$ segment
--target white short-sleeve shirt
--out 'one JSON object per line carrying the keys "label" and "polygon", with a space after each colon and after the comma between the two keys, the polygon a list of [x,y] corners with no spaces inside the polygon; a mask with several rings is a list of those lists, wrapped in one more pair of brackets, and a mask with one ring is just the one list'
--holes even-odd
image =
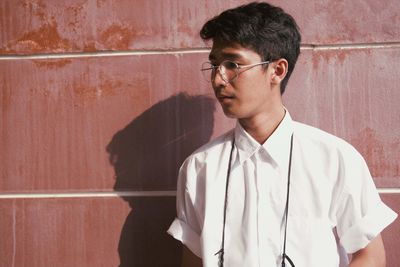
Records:
{"label": "white short-sleeve shirt", "polygon": [[232,141],[234,136],[234,147],[231,162],[231,170],[227,197],[224,266],[236,267],[270,266],[280,266],[284,235],[284,217],[290,145],[290,139],[293,132],[293,147],[286,252],[297,267],[310,266],[338,267],[348,262],[346,253],[352,253],[364,247],[398,216],[381,201],[364,159],[353,147],[341,139],[315,128],[293,121],[287,111],[285,117],[278,127],[263,145],[256,142],[238,123],[234,129],[207,144],[188,157],[181,167],[177,187],[177,216],[167,232],[186,245],[193,253],[202,258],[203,266],[217,267],[218,259],[217,253],[221,248],[226,180]]}

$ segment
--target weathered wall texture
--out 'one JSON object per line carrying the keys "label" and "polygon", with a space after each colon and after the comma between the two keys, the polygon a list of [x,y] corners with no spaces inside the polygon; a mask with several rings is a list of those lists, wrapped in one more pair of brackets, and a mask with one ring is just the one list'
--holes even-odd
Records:
{"label": "weathered wall texture", "polygon": [[[234,122],[226,119],[215,102],[209,85],[202,81],[199,66],[207,59],[208,45],[200,40],[197,33],[204,21],[225,9],[248,1],[146,0],[81,0],[61,1],[39,0],[1,0],[0,8],[0,267],[117,266],[177,266],[181,248],[165,232],[175,213],[174,194],[177,170],[184,158],[197,147],[230,128]],[[399,75],[400,63],[400,0],[373,1],[369,0],[278,1],[270,1],[280,5],[297,19],[303,34],[302,53],[285,95],[285,102],[293,117],[342,137],[352,143],[366,158],[382,197],[395,211],[400,212],[400,105]],[[398,266],[400,224],[398,220],[384,232],[389,267]]]}

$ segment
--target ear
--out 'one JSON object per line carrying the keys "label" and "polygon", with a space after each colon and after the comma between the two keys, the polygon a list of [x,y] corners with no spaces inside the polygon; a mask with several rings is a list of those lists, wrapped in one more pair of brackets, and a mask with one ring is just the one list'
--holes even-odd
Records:
{"label": "ear", "polygon": [[288,69],[288,63],[286,59],[282,58],[276,61],[271,64],[272,69],[271,76],[271,84],[280,84],[285,77],[287,73]]}

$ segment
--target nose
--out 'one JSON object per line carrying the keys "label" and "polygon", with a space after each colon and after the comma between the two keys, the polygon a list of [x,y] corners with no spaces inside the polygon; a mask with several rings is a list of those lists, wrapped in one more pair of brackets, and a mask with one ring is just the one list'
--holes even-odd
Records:
{"label": "nose", "polygon": [[220,68],[218,68],[215,70],[215,74],[212,81],[214,89],[215,88],[217,88],[223,86],[223,87],[227,85],[228,82],[221,71]]}
{"label": "nose", "polygon": [[222,91],[224,91],[228,84],[218,72],[215,76],[213,81],[212,82],[212,87],[215,95],[218,97],[218,95],[220,95]]}

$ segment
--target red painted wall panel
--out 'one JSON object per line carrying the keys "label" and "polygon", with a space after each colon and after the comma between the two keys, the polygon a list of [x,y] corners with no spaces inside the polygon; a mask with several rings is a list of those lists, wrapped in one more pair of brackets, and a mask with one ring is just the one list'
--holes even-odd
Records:
{"label": "red painted wall panel", "polygon": [[[181,255],[181,250],[177,243],[164,232],[175,215],[175,197],[153,197],[135,198],[124,198],[125,202],[118,198],[46,199],[32,199],[0,200],[0,234],[2,238],[0,244],[0,267],[19,266],[40,267],[49,266],[74,266],[78,264],[82,266],[123,266],[177,266]],[[400,229],[399,220],[383,231],[383,237],[387,254],[387,267],[395,267],[398,261],[398,244]],[[400,213],[400,198],[398,194],[384,194],[380,197],[396,211]]]}
{"label": "red painted wall panel", "polygon": [[199,70],[200,63],[206,56],[202,54],[191,54],[187,55],[159,55],[70,59],[65,64],[57,65],[66,60],[28,60],[0,62],[0,69],[3,81],[0,93],[2,101],[1,117],[2,121],[1,142],[3,167],[1,173],[0,191],[51,190],[112,190],[115,181],[113,172],[127,172],[133,181],[121,189],[152,189],[159,190],[174,189],[176,185],[176,175],[180,164],[191,152],[210,139],[213,128],[215,103],[205,83],[199,83],[201,74]]}
{"label": "red painted wall panel", "polygon": [[39,267],[62,266],[144,266],[177,266],[181,251],[172,237],[168,236],[165,231],[175,214],[175,197],[135,198],[121,198],[94,198],[22,199],[8,200],[0,199],[0,234],[2,238],[0,244],[0,267],[20,266]]}
{"label": "red painted wall panel", "polygon": [[[0,37],[0,54],[30,53],[49,53],[118,50],[142,50],[189,48],[206,46],[198,36],[199,29],[206,20],[224,10],[250,1],[233,0],[229,1],[177,1],[172,0],[164,1],[152,0],[128,1],[91,0],[55,1],[46,0],[24,1],[5,0],[0,3],[0,29],[5,29]],[[333,0],[296,2],[275,0],[270,2],[280,5],[296,18],[303,34],[303,42],[309,44],[400,42],[400,29],[394,25],[400,25],[400,17],[398,13],[400,2],[396,0],[377,1],[353,0],[339,1]]]}
{"label": "red painted wall panel", "polygon": [[[212,91],[202,79],[198,66],[206,59],[206,53],[194,54],[130,56],[69,59],[65,65],[55,66],[64,60],[25,60],[0,62],[0,68],[3,78],[0,95],[2,100],[1,116],[2,120],[1,143],[3,152],[0,189],[4,191],[55,190],[112,190],[114,185],[121,189],[132,189],[163,190],[175,188],[177,170],[184,158],[202,144],[232,127],[234,121],[226,119],[213,99]],[[285,94],[285,102],[289,110],[296,119],[318,127],[344,138],[355,146],[366,159],[379,187],[396,187],[400,185],[398,159],[400,155],[400,143],[398,137],[400,130],[400,110],[395,99],[400,99],[400,94],[396,82],[396,70],[400,68],[398,49],[347,49],[338,54],[331,50],[304,50]],[[118,178],[129,179],[123,186],[115,184],[115,171]],[[119,156],[120,162],[110,162],[110,157]]]}

